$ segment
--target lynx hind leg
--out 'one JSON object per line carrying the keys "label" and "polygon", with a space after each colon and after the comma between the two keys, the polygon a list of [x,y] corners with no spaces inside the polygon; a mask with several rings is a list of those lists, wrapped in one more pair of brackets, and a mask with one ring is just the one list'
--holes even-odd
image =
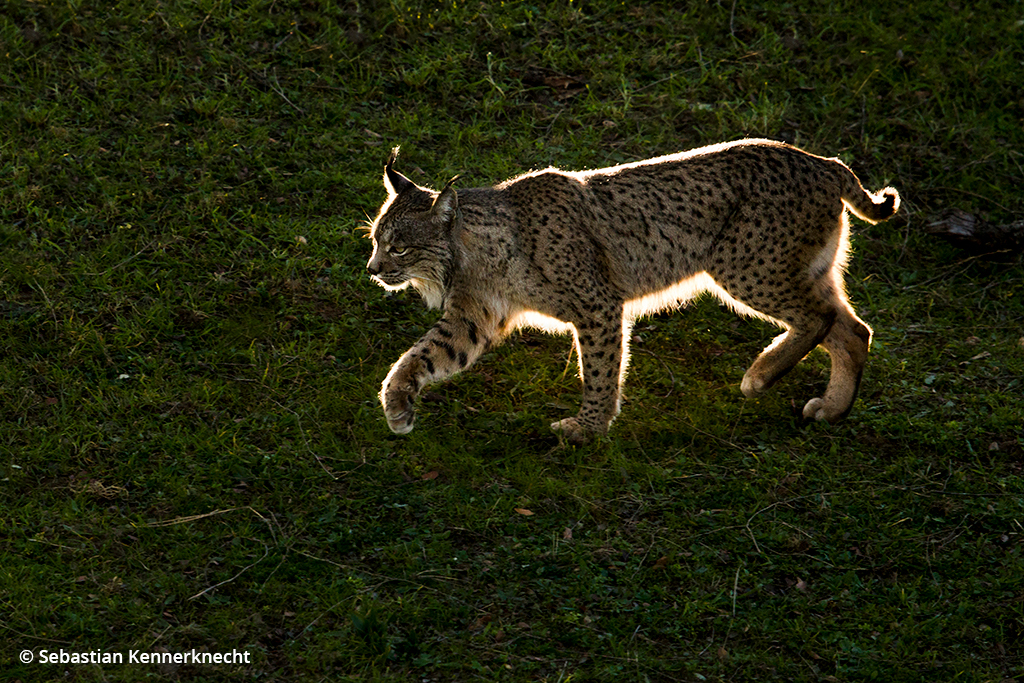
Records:
{"label": "lynx hind leg", "polygon": [[813,349],[827,337],[835,319],[834,311],[819,314],[810,309],[791,310],[777,318],[787,321],[791,328],[777,337],[755,360],[745,374],[741,383],[741,390],[746,397],[758,396],[773,385]]}
{"label": "lynx hind leg", "polygon": [[823,396],[809,400],[802,411],[805,418],[833,422],[840,420],[849,413],[858,390],[869,347],[872,331],[852,310],[837,280],[840,276],[836,271],[813,284],[803,306],[786,311],[765,311],[791,325],[790,329],[778,337],[757,358],[746,373],[740,387],[746,397],[757,396],[772,385],[820,343],[829,352],[831,359],[831,371],[829,383]]}
{"label": "lynx hind leg", "polygon": [[844,418],[850,411],[858,391],[871,340],[872,331],[870,327],[858,318],[848,303],[844,302],[844,308],[840,310],[834,325],[822,343],[831,356],[831,373],[829,383],[823,396],[809,400],[803,410],[803,416],[808,419],[823,420],[834,422]]}

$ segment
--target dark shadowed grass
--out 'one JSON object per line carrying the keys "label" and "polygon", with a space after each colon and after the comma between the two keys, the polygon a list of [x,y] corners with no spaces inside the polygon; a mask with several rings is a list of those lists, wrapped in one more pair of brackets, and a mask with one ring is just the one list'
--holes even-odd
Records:
{"label": "dark shadowed grass", "polygon": [[[902,9],[886,3],[610,3],[329,3],[271,0],[249,3],[8,3],[0,14],[0,537],[0,669],[13,680],[187,680],[572,681],[767,680],[1004,681],[1022,678],[1024,486],[1024,271],[1019,253],[969,254],[937,241],[926,228],[944,208],[958,207],[1003,224],[1024,214],[1024,12],[1012,4],[924,2]],[[744,369],[776,332],[761,322],[740,320],[708,299],[637,324],[625,406],[610,435],[586,447],[562,448],[546,425],[573,412],[580,394],[567,339],[519,334],[457,378],[426,393],[415,432],[403,438],[389,434],[375,396],[388,367],[435,319],[412,294],[387,295],[363,275],[369,247],[358,227],[383,199],[380,173],[389,148],[402,145],[401,169],[421,184],[438,185],[459,172],[462,186],[489,184],[530,168],[601,166],[744,136],[772,136],[848,162],[869,187],[898,186],[905,208],[886,225],[857,225],[848,288],[875,337],[860,398],[842,425],[803,424],[798,409],[827,382],[828,357],[816,350],[766,397],[745,401],[737,388]],[[19,653],[65,652],[248,651],[248,665],[21,664]]]}

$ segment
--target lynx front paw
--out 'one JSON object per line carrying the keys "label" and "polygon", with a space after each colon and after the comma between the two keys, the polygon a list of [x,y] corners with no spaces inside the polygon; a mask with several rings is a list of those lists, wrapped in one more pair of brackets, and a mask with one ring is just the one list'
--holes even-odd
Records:
{"label": "lynx front paw", "polygon": [[562,438],[572,443],[584,443],[591,438],[592,433],[579,423],[576,417],[570,417],[551,424],[551,429],[557,433]]}
{"label": "lynx front paw", "polygon": [[576,417],[570,417],[551,424],[551,429],[557,433],[562,438],[569,442],[577,444],[582,444],[589,441],[594,437],[606,433],[607,427],[601,429],[588,426],[583,423]]}

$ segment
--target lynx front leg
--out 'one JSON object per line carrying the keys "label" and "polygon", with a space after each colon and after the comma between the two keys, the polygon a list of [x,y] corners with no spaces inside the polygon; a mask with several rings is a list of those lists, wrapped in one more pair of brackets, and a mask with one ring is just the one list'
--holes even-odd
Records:
{"label": "lynx front leg", "polygon": [[488,316],[481,316],[482,320],[476,320],[456,312],[444,316],[408,351],[395,363],[383,383],[380,398],[389,427],[396,434],[405,434],[413,429],[415,418],[414,400],[425,385],[448,378],[466,368],[496,341],[496,327],[488,321]]}
{"label": "lynx front leg", "polygon": [[583,383],[582,404],[577,415],[552,424],[551,428],[572,442],[583,443],[595,434],[604,434],[619,411],[621,390],[620,384],[626,360],[628,329],[624,328],[621,308],[616,315],[610,315],[608,320],[586,324],[576,324],[576,346],[580,363],[580,372]]}

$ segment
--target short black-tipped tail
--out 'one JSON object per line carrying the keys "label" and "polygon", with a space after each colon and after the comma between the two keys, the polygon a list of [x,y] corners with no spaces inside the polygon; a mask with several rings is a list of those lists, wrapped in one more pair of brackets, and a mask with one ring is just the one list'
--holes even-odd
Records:
{"label": "short black-tipped tail", "polygon": [[876,193],[869,193],[864,189],[856,175],[849,171],[847,185],[842,198],[852,212],[865,221],[875,223],[889,219],[898,211],[900,204],[900,195],[894,187],[886,187]]}
{"label": "short black-tipped tail", "polygon": [[854,210],[857,215],[864,219],[873,223],[886,220],[895,215],[899,208],[900,202],[900,195],[894,187],[887,187],[874,194],[864,193],[865,198],[871,203],[857,206]]}

